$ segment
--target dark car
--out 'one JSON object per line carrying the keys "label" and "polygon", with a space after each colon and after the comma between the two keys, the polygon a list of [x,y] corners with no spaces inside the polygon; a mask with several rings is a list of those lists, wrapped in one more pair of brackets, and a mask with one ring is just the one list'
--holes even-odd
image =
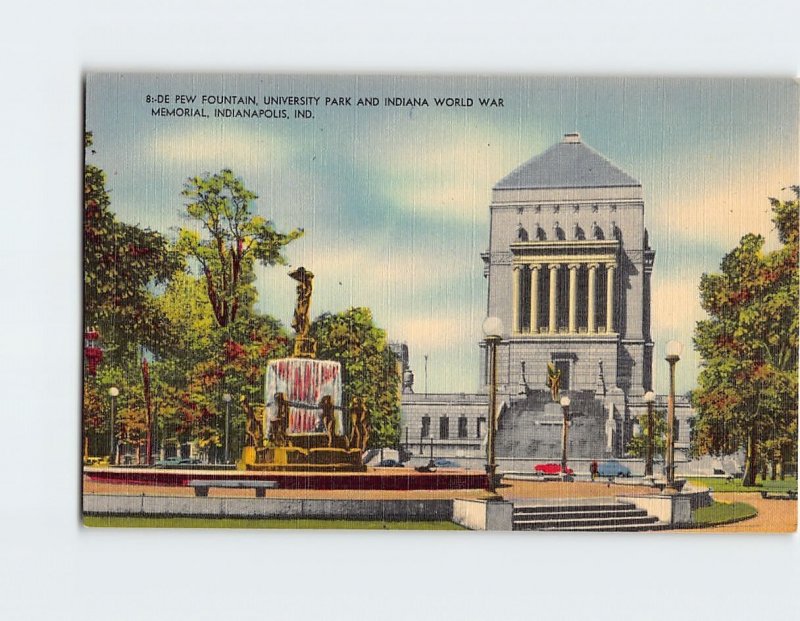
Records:
{"label": "dark car", "polygon": [[154,468],[178,468],[184,466],[200,465],[203,462],[198,458],[191,458],[169,457],[154,464]]}
{"label": "dark car", "polygon": [[599,465],[598,470],[598,475],[602,477],[631,477],[631,469],[615,460],[608,460]]}
{"label": "dark car", "polygon": [[[561,475],[562,473],[561,465],[558,463],[546,463],[544,464],[537,464],[534,468],[535,473],[543,475]],[[573,475],[574,471],[567,466],[563,474]]]}
{"label": "dark car", "polygon": [[377,463],[376,467],[386,468],[395,467],[405,467],[402,463],[394,459],[385,459]]}
{"label": "dark car", "polygon": [[438,468],[461,468],[460,464],[454,461],[448,459],[440,458],[433,461],[433,467]]}

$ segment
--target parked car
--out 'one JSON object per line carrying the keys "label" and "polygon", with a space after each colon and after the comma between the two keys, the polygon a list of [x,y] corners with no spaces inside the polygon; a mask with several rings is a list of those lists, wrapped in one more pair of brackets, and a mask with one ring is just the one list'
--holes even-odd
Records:
{"label": "parked car", "polygon": [[598,468],[598,475],[602,477],[631,477],[631,469],[615,460],[609,460],[600,464]]}
{"label": "parked car", "polygon": [[[535,473],[543,475],[561,475],[562,473],[561,464],[557,463],[546,463],[544,464],[537,464],[534,468]],[[571,468],[567,466],[563,474],[572,475],[575,473]]]}
{"label": "parked car", "polygon": [[439,458],[434,460],[433,467],[438,468],[461,468],[460,464],[454,461],[447,459],[443,458]]}
{"label": "parked car", "polygon": [[198,458],[183,458],[174,456],[176,457],[170,457],[155,463],[154,468],[172,468],[202,464],[202,461]]}
{"label": "parked car", "polygon": [[377,463],[376,467],[386,468],[393,467],[404,467],[404,464],[394,459],[385,459]]}

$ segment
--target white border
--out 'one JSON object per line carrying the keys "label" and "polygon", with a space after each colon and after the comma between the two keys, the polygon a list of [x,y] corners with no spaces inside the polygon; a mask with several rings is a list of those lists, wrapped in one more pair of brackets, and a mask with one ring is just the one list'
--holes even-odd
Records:
{"label": "white border", "polygon": [[601,536],[431,533],[83,530],[78,524],[78,425],[80,305],[80,198],[81,72],[90,69],[171,70],[636,74],[797,76],[799,58],[796,30],[800,10],[794,2],[593,2],[399,2],[386,7],[377,2],[283,2],[257,8],[248,2],[195,0],[186,2],[16,4],[4,8],[4,32],[0,40],[4,87],[0,102],[3,136],[3,224],[0,228],[3,428],[2,472],[0,491],[0,617],[11,619],[267,618],[486,619],[665,619],[790,618],[800,571],[798,536]]}

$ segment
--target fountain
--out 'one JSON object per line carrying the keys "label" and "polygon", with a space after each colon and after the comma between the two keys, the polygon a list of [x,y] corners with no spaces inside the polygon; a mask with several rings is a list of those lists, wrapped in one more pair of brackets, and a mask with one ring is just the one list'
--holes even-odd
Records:
{"label": "fountain", "polygon": [[340,362],[316,359],[316,342],[309,335],[310,324],[309,319],[313,274],[301,266],[288,275],[297,281],[297,301],[292,324],[296,334],[292,357],[272,360],[268,363],[265,385],[265,404],[263,416],[258,418],[253,409],[246,409],[248,420],[247,446],[243,449],[242,462],[248,470],[333,472],[331,471],[363,471],[362,456],[369,437],[368,414],[362,398],[354,397],[347,408],[348,420],[344,417],[345,409],[342,400],[342,371]]}

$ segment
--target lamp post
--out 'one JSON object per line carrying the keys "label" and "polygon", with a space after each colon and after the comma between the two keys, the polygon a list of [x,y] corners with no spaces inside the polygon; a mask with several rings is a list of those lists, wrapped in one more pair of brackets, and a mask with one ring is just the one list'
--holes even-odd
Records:
{"label": "lamp post", "polygon": [[111,401],[110,434],[110,450],[109,465],[112,465],[116,463],[116,452],[115,429],[115,401],[119,394],[119,388],[113,386],[108,389],[108,394]]}
{"label": "lamp post", "polygon": [[225,464],[229,463],[229,428],[230,406],[232,395],[226,392],[221,396],[225,404],[225,429],[224,452],[224,462]]}
{"label": "lamp post", "polygon": [[653,477],[653,443],[654,419],[653,410],[655,398],[654,392],[649,391],[644,394],[643,399],[647,406],[647,439],[646,452],[645,475],[647,477]]}
{"label": "lamp post", "polygon": [[567,463],[568,459],[567,454],[568,440],[569,408],[571,401],[568,396],[565,395],[560,398],[560,404],[562,408],[563,419],[562,438],[561,467],[562,476],[567,476]]}
{"label": "lamp post", "polygon": [[487,443],[487,463],[486,468],[488,479],[488,489],[491,495],[496,494],[496,472],[497,468],[495,450],[496,408],[497,384],[497,345],[502,338],[503,328],[502,321],[496,317],[489,317],[484,320],[482,327],[489,354],[489,413]]}
{"label": "lamp post", "polygon": [[666,455],[665,455],[667,486],[673,487],[674,483],[674,441],[675,401],[675,365],[679,361],[682,350],[682,346],[680,342],[673,340],[667,343],[666,350],[666,360],[669,364],[669,388],[668,401],[667,424]]}

